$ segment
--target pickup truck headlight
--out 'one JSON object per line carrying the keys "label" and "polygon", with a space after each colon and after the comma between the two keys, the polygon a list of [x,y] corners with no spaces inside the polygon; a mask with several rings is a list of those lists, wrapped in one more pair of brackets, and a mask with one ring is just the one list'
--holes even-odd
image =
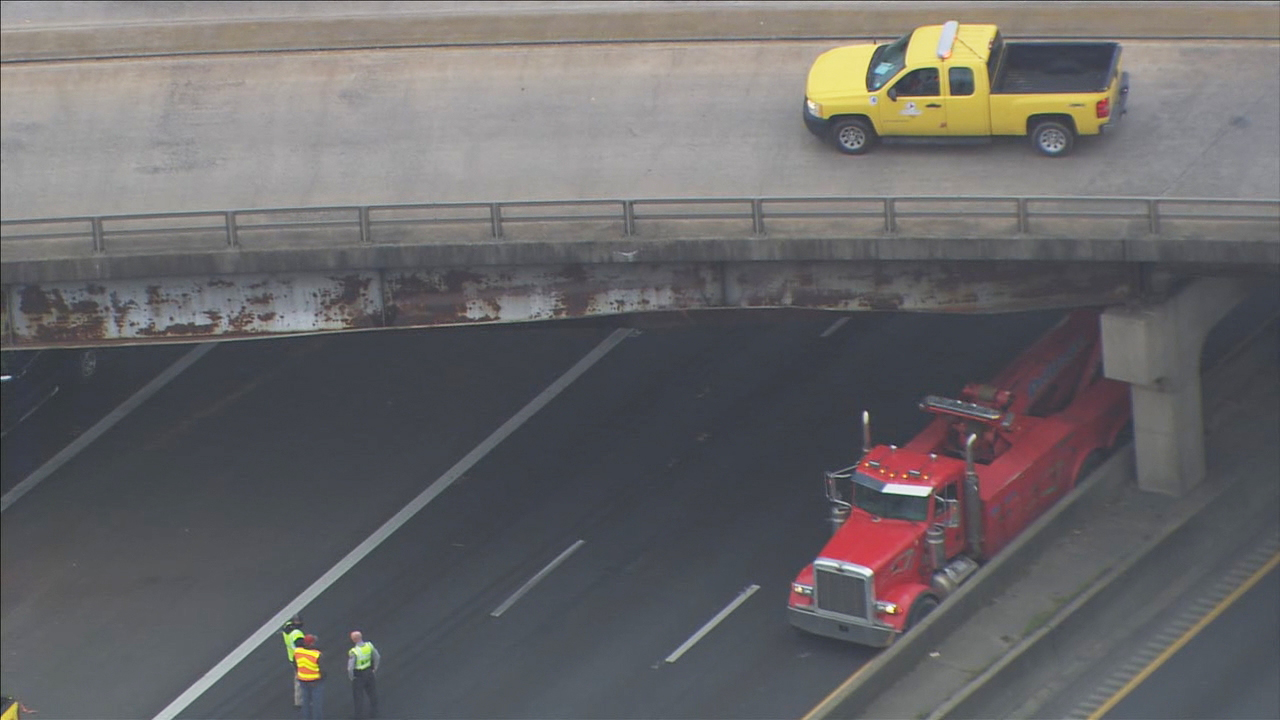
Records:
{"label": "pickup truck headlight", "polygon": [[822,105],[806,98],[806,109],[809,114],[815,117],[821,117],[822,113]]}
{"label": "pickup truck headlight", "polygon": [[797,594],[805,596],[812,596],[813,592],[813,587],[793,582],[792,587],[792,591]]}

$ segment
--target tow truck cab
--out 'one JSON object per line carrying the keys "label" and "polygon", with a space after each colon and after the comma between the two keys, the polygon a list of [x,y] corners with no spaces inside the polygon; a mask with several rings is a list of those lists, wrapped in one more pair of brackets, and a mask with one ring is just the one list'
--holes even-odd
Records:
{"label": "tow truck cab", "polygon": [[788,621],[805,631],[883,648],[933,610],[988,559],[1002,549],[1100,463],[1130,418],[1128,385],[1103,377],[1098,311],[1075,311],[1027,350],[989,384],[969,383],[956,398],[926,396],[919,407],[934,416],[925,429],[900,448],[892,445],[871,446],[869,415],[863,415],[863,454],[856,464],[824,475],[833,533],[814,561],[800,571],[792,585],[787,611]]}

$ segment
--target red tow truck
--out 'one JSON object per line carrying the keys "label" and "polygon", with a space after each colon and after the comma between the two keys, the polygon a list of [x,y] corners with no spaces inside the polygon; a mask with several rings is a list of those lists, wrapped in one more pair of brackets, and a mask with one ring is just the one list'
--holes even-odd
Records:
{"label": "red tow truck", "polygon": [[792,584],[787,612],[789,622],[803,631],[883,648],[935,609],[946,597],[1102,462],[1131,418],[1128,385],[1103,377],[1099,310],[1075,310],[1025,351],[989,384],[968,384],[957,398],[926,396],[919,407],[936,416],[919,435],[903,446],[871,446],[869,414],[863,412],[863,455],[855,465],[824,474],[834,533],[816,559],[799,573]]}

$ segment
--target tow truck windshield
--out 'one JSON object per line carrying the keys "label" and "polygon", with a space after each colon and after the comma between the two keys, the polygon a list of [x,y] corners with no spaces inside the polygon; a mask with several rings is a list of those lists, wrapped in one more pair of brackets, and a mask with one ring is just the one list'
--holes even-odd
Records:
{"label": "tow truck windshield", "polygon": [[[855,477],[853,485],[853,504],[864,511],[881,518],[923,522],[927,520],[929,492],[927,488],[917,488],[913,486],[893,486],[859,472]],[[910,494],[901,490],[909,490]]]}
{"label": "tow truck windshield", "polygon": [[868,90],[874,92],[880,89],[900,71],[905,67],[906,51],[913,33],[908,33],[892,43],[880,46],[873,53],[868,71],[867,82]]}

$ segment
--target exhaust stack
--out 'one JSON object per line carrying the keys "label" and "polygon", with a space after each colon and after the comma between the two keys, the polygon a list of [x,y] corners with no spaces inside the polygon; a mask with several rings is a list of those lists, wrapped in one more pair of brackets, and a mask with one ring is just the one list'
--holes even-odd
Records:
{"label": "exhaust stack", "polygon": [[985,557],[983,550],[983,526],[984,510],[980,494],[979,481],[973,458],[973,446],[977,440],[977,434],[970,434],[965,443],[965,473],[963,487],[965,503],[966,539],[970,551],[976,558],[980,559]]}

